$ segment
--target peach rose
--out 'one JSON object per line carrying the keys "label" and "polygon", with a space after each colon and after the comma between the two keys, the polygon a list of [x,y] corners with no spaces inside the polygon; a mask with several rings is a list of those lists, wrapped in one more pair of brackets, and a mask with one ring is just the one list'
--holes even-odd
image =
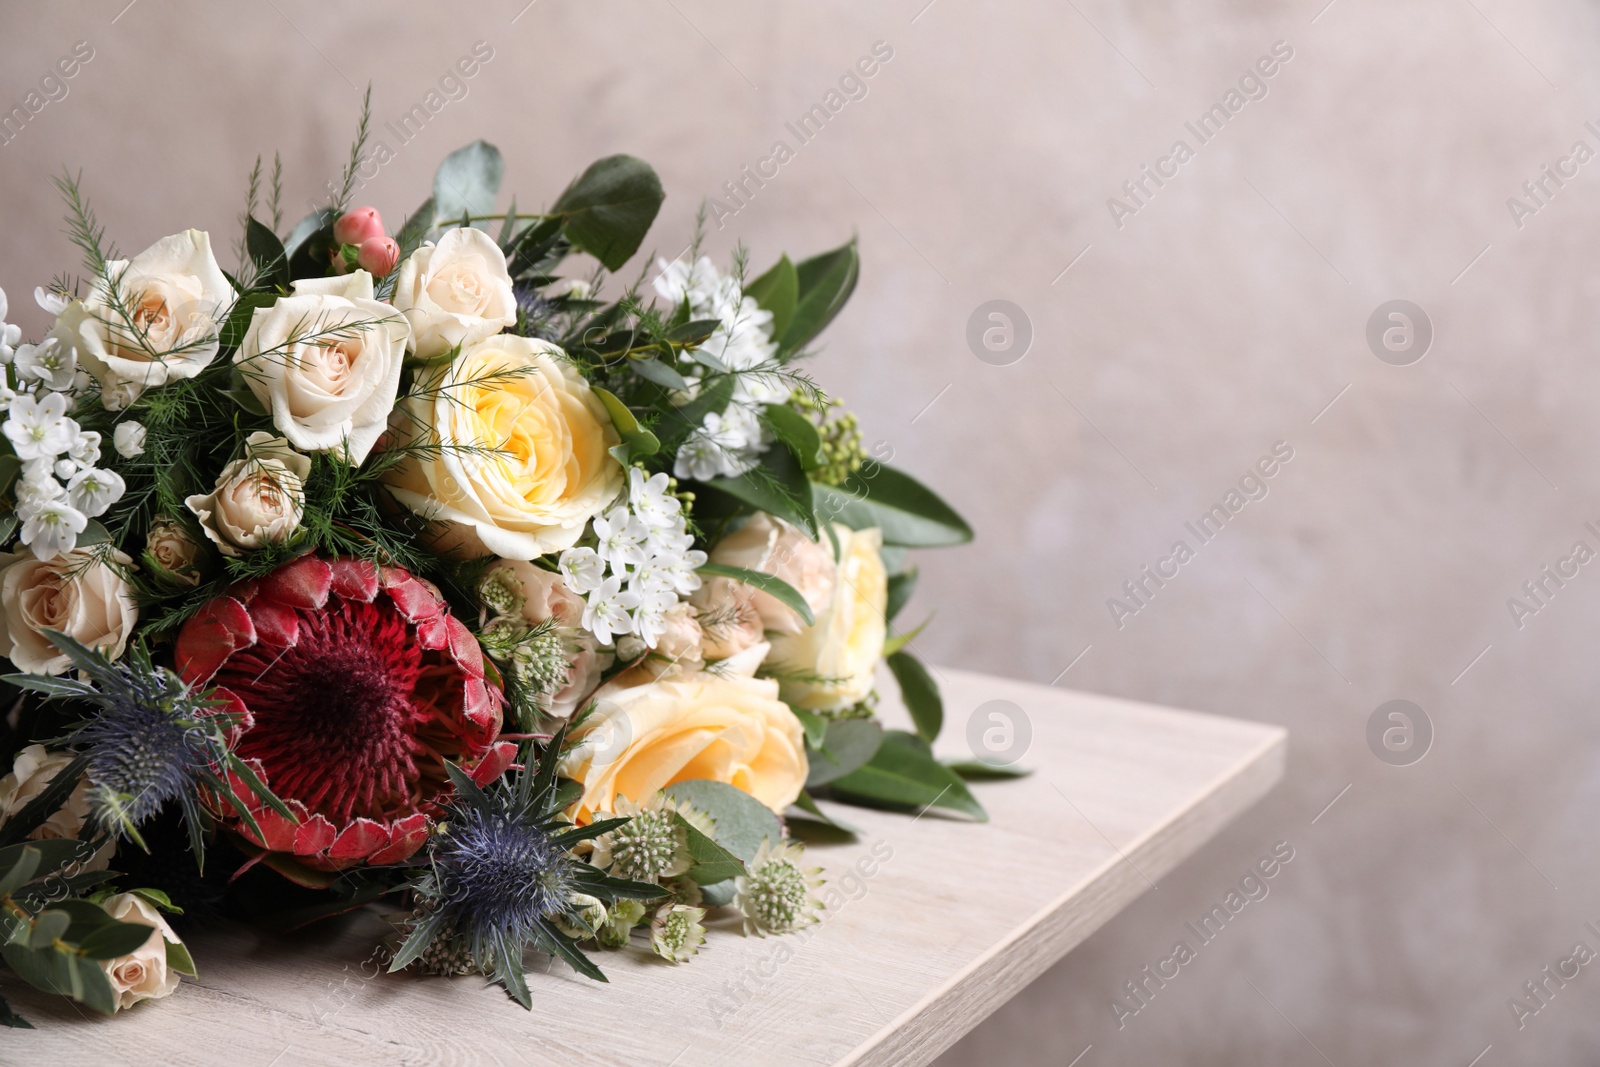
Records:
{"label": "peach rose", "polygon": [[38,674],[60,675],[70,668],[70,660],[43,635],[47,629],[60,632],[114,660],[122,655],[138,617],[131,589],[123,575],[133,562],[126,554],[101,547],[79,549],[43,562],[30,553],[0,554],[0,653],[22,671]]}
{"label": "peach rose", "polygon": [[741,582],[726,577],[710,577],[692,594],[691,601],[698,610],[698,620],[702,633],[702,650],[706,659],[715,661],[727,659],[763,641],[764,623],[755,599],[759,591]]}
{"label": "peach rose", "polygon": [[412,444],[428,446],[422,454],[408,455],[386,478],[397,502],[442,526],[435,545],[439,551],[527,560],[570,547],[581,537],[589,520],[614,500],[623,484],[623,467],[608,450],[621,440],[603,404],[557,346],[537,339],[504,334],[476,343],[435,375],[422,395],[405,400],[395,414],[394,428]]}
{"label": "peach rose", "polygon": [[311,471],[311,459],[293,452],[286,440],[258,430],[246,439],[246,456],[231,462],[222,470],[212,494],[188,496],[186,506],[195,514],[207,538],[213,541],[224,555],[236,557],[270,544],[283,544],[300,528],[304,505],[304,481]]}
{"label": "peach rose", "polygon": [[100,961],[116,996],[116,1009],[120,1011],[144,1000],[164,998],[176,990],[180,981],[179,966],[187,967],[187,953],[179,960],[172,959],[169,953],[183,942],[153,905],[134,894],[124,893],[108,897],[100,906],[117,921],[151,926],[153,930],[145,943],[127,955]]}
{"label": "peach rose", "polygon": [[[764,513],[757,513],[718,543],[709,555],[712,562],[773,575],[796,589],[806,601],[814,615],[827,606],[834,594],[834,563],[827,547],[811,540],[793,525]],[[752,599],[766,630],[787,634],[799,634],[804,626],[802,617],[766,592],[754,590]]]}
{"label": "peach rose", "polygon": [[[11,772],[0,779],[0,828],[6,824],[47,788],[59,773],[72,763],[75,754],[68,752],[50,752],[40,744],[25,746],[16,756]],[[89,784],[86,776],[81,777],[60,809],[27,835],[30,840],[78,840],[90,818]],[[115,851],[115,839],[109,841],[81,866],[84,872],[106,870]]]}
{"label": "peach rose", "polygon": [[583,723],[578,742],[563,760],[563,773],[584,784],[583,794],[576,805],[575,818],[585,823],[598,811],[615,811],[618,797],[647,799],[666,786],[684,780],[709,779],[732,784],[779,813],[798,797],[808,772],[800,721],[779,698],[776,681],[702,673],[686,678],[670,678],[628,688],[603,687],[596,695],[597,708]]}

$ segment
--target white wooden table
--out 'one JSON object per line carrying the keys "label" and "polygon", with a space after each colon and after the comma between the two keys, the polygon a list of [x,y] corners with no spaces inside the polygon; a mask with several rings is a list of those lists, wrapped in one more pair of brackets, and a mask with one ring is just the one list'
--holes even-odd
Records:
{"label": "white wooden table", "polygon": [[370,954],[381,920],[363,915],[347,926],[275,940],[240,928],[196,938],[192,948],[202,976],[165,1001],[143,1004],[116,1018],[83,1020],[71,1004],[34,995],[12,977],[3,988],[38,1030],[0,1032],[0,1062],[11,1064],[151,1064],[271,1067],[390,1064],[650,1065],[926,1064],[1149,887],[1271,788],[1284,769],[1285,733],[1279,728],[942,669],[947,722],[940,754],[968,756],[965,728],[973,710],[997,698],[1022,708],[1033,730],[1024,779],[974,785],[993,820],[984,825],[932,812],[920,818],[840,807],[832,809],[863,831],[857,844],[812,847],[810,854],[848,899],[805,936],[759,939],[714,929],[698,958],[674,969],[640,948],[596,954],[611,984],[592,983],[558,964],[529,974],[535,1009],[528,1014],[481,979],[429,980],[383,974]]}

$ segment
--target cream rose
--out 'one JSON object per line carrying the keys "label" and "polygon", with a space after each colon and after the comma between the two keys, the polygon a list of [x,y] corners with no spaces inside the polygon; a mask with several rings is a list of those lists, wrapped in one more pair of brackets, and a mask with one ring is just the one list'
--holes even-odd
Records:
{"label": "cream rose", "polygon": [[[716,544],[709,557],[712,562],[773,575],[796,589],[806,601],[815,616],[829,604],[835,593],[835,565],[828,548],[811,540],[799,529],[784,521],[759,512]],[[799,634],[804,626],[803,618],[766,592],[755,590],[752,599],[766,630],[786,634]]]}
{"label": "cream rose", "polygon": [[661,631],[654,648],[650,648],[635,634],[625,635],[617,640],[618,655],[625,660],[636,661],[613,680],[613,684],[624,686],[638,685],[667,677],[688,677],[701,672],[705,665],[702,643],[703,636],[696,610],[689,602],[677,601],[664,612]]}
{"label": "cream rose", "polygon": [[743,583],[724,577],[710,577],[692,594],[691,601],[697,609],[703,655],[708,660],[725,660],[763,641],[765,625],[755,601],[759,591]]}
{"label": "cream rose", "polygon": [[551,696],[546,712],[557,718],[569,718],[584,698],[595,690],[604,671],[613,661],[613,655],[600,649],[592,634],[581,627],[584,600],[568,590],[561,576],[520,560],[501,560],[487,570],[481,584],[488,607],[533,626],[552,619],[563,629],[571,655],[566,684]]}
{"label": "cream rose", "polygon": [[[48,787],[58,774],[73,762],[75,754],[68,752],[50,752],[41,745],[33,744],[25,747],[16,755],[11,772],[0,779],[0,828],[5,825]],[[86,776],[80,778],[63,805],[44,822],[27,835],[30,840],[78,840],[90,817],[89,784]],[[89,859],[81,864],[81,870],[87,872],[106,870],[114,853],[116,844],[114,839],[108,841]]]}
{"label": "cream rose", "polygon": [[255,310],[247,332],[233,360],[256,397],[268,408],[275,426],[297,449],[337,453],[353,466],[360,466],[385,429],[396,398],[411,326],[393,307],[374,299],[372,275],[362,270],[343,277],[295,282],[293,295],[280,298],[272,306]]}
{"label": "cream rose", "polygon": [[117,999],[116,1007],[119,1011],[144,1000],[165,998],[175,991],[180,982],[179,967],[188,968],[186,951],[180,959],[173,959],[170,953],[183,943],[154,906],[136,895],[125,893],[111,896],[102,902],[103,909],[113,918],[121,922],[145,925],[154,928],[145,943],[127,955],[100,961]]}
{"label": "cream rose", "polygon": [[563,760],[563,773],[584,784],[575,817],[586,822],[596,811],[615,811],[619,795],[637,802],[676,782],[705,778],[731,784],[780,813],[798,797],[807,776],[807,764],[800,721],[778,697],[777,682],[741,677],[726,677],[703,672],[687,678],[672,678],[627,688],[603,687],[596,697],[597,708],[583,723],[580,741]]}
{"label": "cream rose", "polygon": [[126,554],[103,547],[76,550],[48,561],[40,561],[30,553],[0,554],[0,652],[20,670],[30,673],[60,675],[70,667],[70,660],[43,635],[48,630],[63,633],[88,647],[100,650],[111,660],[121,657],[138,617],[130,586],[124,575],[133,563]]}
{"label": "cream rose", "polygon": [[192,588],[200,582],[198,566],[200,547],[183,525],[170,517],[158,514],[151,525],[147,535],[146,551],[157,567],[178,584]]}
{"label": "cream rose", "polygon": [[236,557],[269,544],[284,543],[300,528],[304,504],[304,480],[310,473],[311,459],[293,452],[286,440],[258,430],[246,439],[246,457],[230,462],[220,474],[213,494],[189,496],[185,504],[196,515],[206,536],[226,555]]}
{"label": "cream rose", "polygon": [[[220,326],[235,299],[234,290],[215,260],[206,231],[190,230],[162,239],[130,261],[109,261],[106,279],[99,280],[85,301],[74,301],[60,315],[51,336],[74,346],[79,365],[97,380],[105,408],[118,411],[137,399],[145,390],[198,375],[218,353]],[[112,298],[112,288],[124,311],[115,309]]]}
{"label": "cream rose", "polygon": [[588,520],[609,505],[623,485],[623,467],[608,451],[621,440],[598,397],[555,344],[504,334],[475,344],[447,367],[439,369],[425,394],[403,401],[393,423],[423,454],[408,456],[387,478],[397,501],[440,526],[436,549],[525,560],[571,547],[583,533]]}
{"label": "cream rose", "polygon": [[445,233],[437,244],[424,244],[399,266],[392,303],[411,321],[411,350],[424,360],[445,354],[457,346],[466,347],[516,323],[517,307],[504,254],[485,232],[472,228],[456,228]]}
{"label": "cream rose", "polygon": [[816,710],[840,709],[864,700],[873,689],[875,671],[886,637],[887,575],[881,558],[882,532],[875,528],[858,531],[834,524],[841,554],[831,600],[816,616],[815,624],[796,634],[773,634],[768,664],[782,678],[783,699],[798,707]]}

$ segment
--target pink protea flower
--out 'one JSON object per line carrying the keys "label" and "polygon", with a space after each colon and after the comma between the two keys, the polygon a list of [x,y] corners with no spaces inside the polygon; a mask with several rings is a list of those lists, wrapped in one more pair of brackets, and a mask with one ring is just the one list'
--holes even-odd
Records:
{"label": "pink protea flower", "polygon": [[299,819],[298,826],[264,805],[239,780],[233,783],[262,831],[259,837],[228,807],[222,822],[254,844],[320,870],[335,870],[358,863],[395,863],[412,855],[427,838],[429,817],[449,791],[445,760],[464,766],[481,785],[503,773],[515,754],[514,744],[498,740],[504,697],[485,676],[478,640],[451,614],[436,588],[405,571],[353,560],[306,556],[216,598],[183,626],[175,647],[176,670],[187,683],[210,686],[243,717],[234,748]]}

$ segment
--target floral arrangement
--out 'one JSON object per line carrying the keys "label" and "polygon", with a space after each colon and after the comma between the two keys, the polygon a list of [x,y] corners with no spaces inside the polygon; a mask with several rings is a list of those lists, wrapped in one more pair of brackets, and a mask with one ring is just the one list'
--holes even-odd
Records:
{"label": "floral arrangement", "polygon": [[[187,229],[123,259],[70,175],[58,181],[86,271],[36,290],[56,324],[34,344],[0,323],[0,652],[15,669],[0,682],[0,958],[22,980],[105,1013],[169,994],[196,968],[177,929],[221,918],[282,930],[376,903],[390,916],[389,969],[490,976],[526,1007],[525,951],[538,950],[602,979],[590,952],[633,945],[677,963],[694,956],[710,926],[781,935],[813,921],[828,898],[801,842],[851,832],[817,807],[817,796],[910,811],[934,805],[984,817],[963,779],[986,769],[938,762],[929,747],[943,717],[936,684],[891,625],[917,580],[906,549],[968,541],[970,528],[928,488],[866,453],[857,423],[803,373],[800,362],[849,297],[859,272],[855,243],[747,278],[742,252],[725,274],[694,248],[617,286],[664,200],[656,173],[628,155],[595,162],[542,213],[497,210],[502,157],[481,140],[445,159],[430,198],[392,234],[374,209],[350,204],[365,146],[364,121],[337,197],[285,228],[281,163],[252,172],[233,274],[221,268],[208,233]],[[884,659],[915,719],[916,731],[885,730],[873,714]],[[29,1025],[0,999],[0,1022]]]}

